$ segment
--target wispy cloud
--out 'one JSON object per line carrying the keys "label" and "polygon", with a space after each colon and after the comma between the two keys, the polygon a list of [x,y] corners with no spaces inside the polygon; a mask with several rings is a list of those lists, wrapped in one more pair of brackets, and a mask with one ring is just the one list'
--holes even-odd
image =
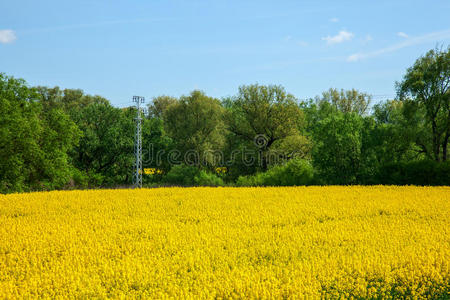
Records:
{"label": "wispy cloud", "polygon": [[329,21],[334,23],[339,22],[339,19],[335,17],[334,17],[330,19],[329,20]]}
{"label": "wispy cloud", "polygon": [[396,44],[370,52],[362,53],[356,53],[351,55],[347,57],[347,61],[351,62],[360,61],[360,60],[374,57],[382,55],[386,53],[394,52],[399,50],[403,48],[425,43],[433,42],[437,42],[445,40],[450,39],[450,29],[442,31],[430,33],[415,37],[411,37],[404,41]]}
{"label": "wispy cloud", "polygon": [[[71,30],[82,29],[86,29],[106,26],[145,23],[159,23],[182,22],[190,22],[190,17],[149,17],[147,18],[127,19],[103,21],[92,23],[69,24],[49,27],[25,28],[16,31],[22,34],[30,34],[38,32],[47,32]],[[287,13],[281,14],[255,15],[246,16],[238,19],[241,20],[254,20],[277,19],[292,17],[296,17],[300,14],[307,14],[323,12],[323,9],[304,9],[300,11],[292,11]],[[228,20],[229,17],[223,16],[224,20]],[[213,20],[217,21],[217,17],[215,15]],[[214,17],[211,16],[209,17],[205,17],[206,19]],[[332,8],[327,8],[328,10]]]}
{"label": "wispy cloud", "polygon": [[373,37],[369,34],[365,36],[367,37],[364,38],[364,42],[368,42],[373,40]]}
{"label": "wispy cloud", "polygon": [[297,39],[289,35],[287,37],[286,35],[283,39],[284,42],[293,43],[299,46],[304,47],[308,46],[309,44],[305,41]]}
{"label": "wispy cloud", "polygon": [[4,29],[6,30],[0,30],[0,43],[2,44],[6,44],[14,42],[17,38],[15,33],[14,31],[9,29]]}
{"label": "wispy cloud", "polygon": [[398,36],[404,38],[408,38],[409,37],[406,33],[402,32],[398,32],[397,35]]}
{"label": "wispy cloud", "polygon": [[350,32],[343,30],[338,33],[338,34],[334,36],[330,36],[324,37],[321,39],[326,41],[328,45],[331,45],[340,43],[351,40],[354,36],[354,34]]}

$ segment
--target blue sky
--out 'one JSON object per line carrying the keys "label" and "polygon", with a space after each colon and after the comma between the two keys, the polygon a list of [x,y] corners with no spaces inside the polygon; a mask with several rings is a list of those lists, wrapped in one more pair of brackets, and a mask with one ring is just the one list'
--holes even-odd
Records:
{"label": "blue sky", "polygon": [[63,88],[79,88],[90,94],[102,95],[118,106],[132,105],[131,98],[134,94],[144,96],[148,99],[162,94],[176,96],[187,94],[194,89],[201,89],[209,95],[219,98],[235,94],[239,85],[256,83],[265,84],[281,84],[291,93],[301,99],[312,97],[331,87],[348,89],[353,88],[375,95],[375,102],[395,95],[395,81],[401,80],[406,68],[412,65],[416,58],[437,45],[447,47],[450,42],[450,1],[255,1],[173,1],[167,0],[149,1],[88,1],[0,0],[0,72],[24,79],[31,85],[59,86]]}

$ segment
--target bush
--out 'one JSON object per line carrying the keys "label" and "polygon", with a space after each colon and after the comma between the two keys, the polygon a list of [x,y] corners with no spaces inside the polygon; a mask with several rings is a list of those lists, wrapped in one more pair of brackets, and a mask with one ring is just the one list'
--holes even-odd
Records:
{"label": "bush", "polygon": [[239,176],[236,182],[236,186],[259,186],[263,185],[262,182],[263,181],[259,178],[263,173],[258,173],[258,174],[251,176]]}
{"label": "bush", "polygon": [[424,160],[420,161],[393,163],[381,167],[378,173],[378,181],[380,184],[401,185],[424,185],[422,186],[450,185],[450,161],[443,162],[439,162],[428,160]]}
{"label": "bush", "polygon": [[176,165],[172,167],[165,177],[164,177],[162,181],[169,184],[175,185],[188,186],[192,186],[195,184],[194,179],[200,172],[200,171],[197,167],[180,164],[181,165]]}
{"label": "bush", "polygon": [[224,184],[223,180],[214,174],[201,170],[196,167],[192,166],[180,165],[176,165],[171,168],[167,175],[163,177],[162,182],[167,184],[185,186],[223,186]]}
{"label": "bush", "polygon": [[238,186],[295,186],[312,184],[314,172],[312,165],[307,160],[301,159],[294,159],[283,165],[275,166],[264,173],[258,173],[252,176],[240,176],[235,184]]}
{"label": "bush", "polygon": [[83,172],[78,169],[74,168],[73,167],[72,174],[72,178],[66,188],[79,188],[83,189],[88,187],[89,183],[89,179],[87,175]]}
{"label": "bush", "polygon": [[202,170],[199,173],[194,179],[195,184],[201,186],[224,186],[224,183],[222,179],[216,175]]}

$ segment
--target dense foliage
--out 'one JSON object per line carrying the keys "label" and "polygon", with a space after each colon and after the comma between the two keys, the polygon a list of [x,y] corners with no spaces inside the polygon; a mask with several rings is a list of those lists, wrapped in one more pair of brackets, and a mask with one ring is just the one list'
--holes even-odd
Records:
{"label": "dense foliage", "polygon": [[[166,96],[155,97],[148,106],[148,113],[143,120],[144,167],[157,170],[154,174],[144,175],[145,185],[296,185],[319,184],[394,184],[449,185],[448,166],[450,131],[450,51],[446,50],[432,50],[421,57],[407,70],[403,80],[396,84],[399,97],[371,106],[371,96],[354,89],[348,91],[331,89],[313,99],[301,101],[278,85],[245,85],[240,87],[236,96],[215,100],[199,90],[178,98]],[[0,193],[19,191],[98,187],[131,186],[132,178],[136,108],[132,107],[120,109],[113,106],[103,97],[86,95],[80,90],[28,86],[25,81],[0,74]]]}

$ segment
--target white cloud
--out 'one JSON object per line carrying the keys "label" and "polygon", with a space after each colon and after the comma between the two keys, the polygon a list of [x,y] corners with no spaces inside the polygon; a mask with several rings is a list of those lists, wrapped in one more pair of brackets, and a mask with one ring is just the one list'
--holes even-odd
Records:
{"label": "white cloud", "polygon": [[331,45],[340,43],[351,40],[354,36],[354,34],[350,32],[343,30],[338,33],[338,34],[334,36],[330,36],[324,37],[321,39],[326,41],[328,45]]}
{"label": "white cloud", "polygon": [[398,32],[397,35],[398,36],[404,38],[408,38],[409,37],[406,33],[402,32]]}
{"label": "white cloud", "polygon": [[339,19],[335,17],[334,17],[330,19],[329,20],[329,21],[334,23],[339,22]]}
{"label": "white cloud", "polygon": [[301,40],[297,40],[299,41],[296,41],[296,44],[302,47],[305,47],[309,45],[307,42]]}
{"label": "white cloud", "polygon": [[362,59],[363,57],[364,59],[364,54],[360,53],[355,53],[357,54],[353,54],[349,56],[348,55],[347,61],[352,62],[354,62]]}
{"label": "white cloud", "polygon": [[368,36],[367,34],[364,40],[364,42],[368,42],[373,40],[372,36],[368,34]]}
{"label": "white cloud", "polygon": [[445,40],[450,39],[450,29],[442,31],[429,33],[424,35],[415,37],[411,37],[404,41],[396,44],[370,52],[364,53],[356,53],[351,55],[347,57],[347,61],[352,62],[358,61],[364,59],[374,57],[388,53],[397,51],[403,48],[420,44],[433,42],[436,43]]}
{"label": "white cloud", "polygon": [[0,30],[0,43],[5,44],[14,42],[16,40],[16,36],[14,31],[12,30],[6,29],[4,30]]}

